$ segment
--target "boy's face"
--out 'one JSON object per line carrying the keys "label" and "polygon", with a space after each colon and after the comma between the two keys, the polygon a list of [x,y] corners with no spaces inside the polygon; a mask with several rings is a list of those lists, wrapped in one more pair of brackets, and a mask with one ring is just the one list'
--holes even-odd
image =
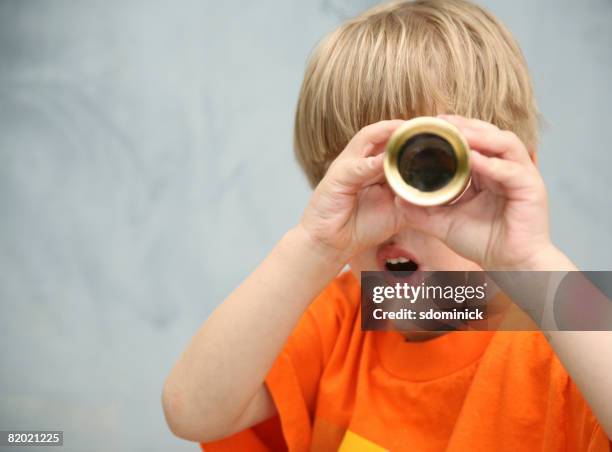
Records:
{"label": "boy's face", "polygon": [[[384,271],[396,269],[412,271],[477,271],[482,270],[478,265],[456,254],[440,241],[435,238],[412,229],[405,229],[385,242],[367,249],[355,256],[349,262],[351,270],[359,281],[361,271]],[[407,340],[419,342],[431,339],[447,333],[449,331],[402,331]]]}
{"label": "boy's face", "polygon": [[439,240],[431,236],[412,229],[406,229],[377,246],[369,248],[352,258],[349,262],[352,271],[359,280],[361,271],[385,271],[389,270],[410,271],[477,271],[482,270],[477,264],[462,257],[452,251]]}

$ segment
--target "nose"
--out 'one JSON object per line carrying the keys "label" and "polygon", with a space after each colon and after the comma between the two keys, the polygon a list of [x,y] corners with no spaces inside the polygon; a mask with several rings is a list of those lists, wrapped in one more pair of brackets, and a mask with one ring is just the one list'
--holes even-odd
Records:
{"label": "nose", "polygon": [[395,234],[381,244],[380,246],[382,247],[389,246],[396,244],[396,240],[397,234]]}

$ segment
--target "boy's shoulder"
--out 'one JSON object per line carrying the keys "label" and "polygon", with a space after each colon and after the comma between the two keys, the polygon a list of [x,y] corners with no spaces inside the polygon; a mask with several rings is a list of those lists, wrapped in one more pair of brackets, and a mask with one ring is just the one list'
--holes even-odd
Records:
{"label": "boy's shoulder", "polygon": [[496,359],[502,359],[517,363],[522,362],[523,364],[528,363],[537,367],[547,366],[554,373],[563,370],[562,375],[567,376],[561,364],[544,335],[541,331],[496,331],[493,336],[487,352],[495,355],[499,355]]}
{"label": "boy's shoulder", "polygon": [[349,269],[341,273],[332,280],[326,287],[313,301],[308,309],[309,312],[318,319],[331,316],[335,317],[338,321],[343,320],[353,319],[359,310],[360,300],[361,295],[360,288],[360,283],[356,276]]}

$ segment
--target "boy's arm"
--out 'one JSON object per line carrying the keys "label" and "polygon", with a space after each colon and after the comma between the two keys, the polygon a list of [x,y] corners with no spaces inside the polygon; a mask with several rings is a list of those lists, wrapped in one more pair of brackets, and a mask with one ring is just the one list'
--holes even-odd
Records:
{"label": "boy's arm", "polygon": [[612,332],[608,331],[550,331],[546,335],[555,352],[584,397],[599,423],[611,442],[612,440]]}
{"label": "boy's arm", "polygon": [[275,409],[264,383],[266,375],[300,317],[311,301],[338,273],[350,257],[365,247],[382,242],[405,226],[394,204],[394,196],[389,187],[379,183],[384,181],[382,162],[384,143],[402,120],[376,122],[357,133],[330,167],[313,194],[299,226],[288,232],[256,270],[213,312],[194,337],[169,375],[164,386],[162,401],[168,425],[177,436],[194,441],[210,441],[224,437],[255,424],[273,414]]}
{"label": "boy's arm", "polygon": [[274,414],[274,406],[264,384],[264,378],[301,315],[311,301],[342,268],[338,257],[312,240],[303,228],[297,227],[287,233],[258,267],[212,314],[196,334],[167,379],[163,394],[163,406],[169,426],[177,436],[196,441],[211,441],[244,429]]}
{"label": "boy's arm", "polygon": [[[473,183],[467,195],[455,205],[426,209],[408,204],[401,200],[396,201],[412,227],[435,236],[457,253],[477,263],[486,271],[517,271],[524,272],[547,271],[577,271],[574,264],[551,243],[549,235],[547,200],[545,186],[523,143],[511,132],[501,130],[488,122],[456,116],[440,115],[460,129],[470,145]],[[552,331],[547,336],[555,352],[581,391],[603,429],[612,439],[612,332]],[[511,294],[516,289],[510,282],[496,281],[503,290]],[[521,292],[530,293],[523,287]],[[520,306],[520,298],[515,300]],[[524,304],[529,302],[523,297]]]}
{"label": "boy's arm", "polygon": [[[560,331],[553,329],[544,333],[556,354],[579,389],[608,437],[612,442],[612,331]],[[553,272],[578,271],[577,267],[558,249],[553,247],[538,254],[524,270],[529,270],[535,272],[546,271]],[[610,300],[605,299],[603,294],[592,294],[598,297],[601,303],[599,315],[604,316],[610,320]],[[572,302],[579,304],[581,300],[572,300]],[[586,285],[590,284],[585,277]],[[508,292],[511,293],[511,287]]]}

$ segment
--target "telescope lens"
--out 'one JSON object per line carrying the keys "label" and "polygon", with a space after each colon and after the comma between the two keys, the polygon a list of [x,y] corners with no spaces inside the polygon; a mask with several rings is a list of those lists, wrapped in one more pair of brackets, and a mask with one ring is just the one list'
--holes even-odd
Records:
{"label": "telescope lens", "polygon": [[403,180],[412,187],[424,192],[433,192],[443,187],[454,177],[458,163],[453,149],[448,141],[438,135],[423,133],[412,137],[403,144],[398,154],[398,170]]}

